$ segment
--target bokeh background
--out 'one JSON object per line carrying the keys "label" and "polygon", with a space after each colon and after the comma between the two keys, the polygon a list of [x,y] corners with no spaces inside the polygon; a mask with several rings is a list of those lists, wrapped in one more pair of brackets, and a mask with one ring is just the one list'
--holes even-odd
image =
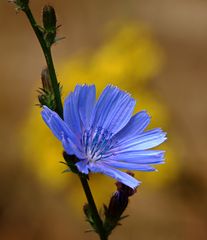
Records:
{"label": "bokeh background", "polygon": [[[123,221],[123,226],[119,227],[113,232],[111,239],[180,240],[207,239],[207,124],[207,96],[206,92],[207,86],[207,2],[203,0],[120,0],[108,1],[99,0],[53,1],[48,2],[55,7],[58,17],[58,21],[62,26],[58,34],[67,37],[55,45],[53,51],[58,77],[63,86],[63,98],[78,83],[96,83],[99,94],[107,83],[112,83],[131,93],[137,100],[137,110],[147,109],[152,117],[151,127],[161,127],[168,132],[168,141],[161,148],[166,150],[166,164],[158,167],[159,173],[136,173],[136,177],[143,181],[136,195],[132,197],[126,213],[131,216]],[[0,169],[0,240],[37,240],[96,239],[96,234],[83,232],[89,228],[82,213],[82,206],[85,201],[80,184],[73,174],[61,174],[65,166],[59,163],[62,159],[60,146],[40,119],[40,110],[37,106],[37,89],[41,86],[40,73],[45,64],[43,56],[37,41],[23,13],[15,13],[14,6],[4,1],[0,1],[0,51],[1,55],[0,64],[1,81],[0,94],[0,150],[1,154]],[[107,202],[115,188],[114,181],[104,176],[95,175],[89,180],[100,208],[102,201]],[[41,7],[49,1],[39,0],[31,1],[31,6],[39,22],[41,18]]]}

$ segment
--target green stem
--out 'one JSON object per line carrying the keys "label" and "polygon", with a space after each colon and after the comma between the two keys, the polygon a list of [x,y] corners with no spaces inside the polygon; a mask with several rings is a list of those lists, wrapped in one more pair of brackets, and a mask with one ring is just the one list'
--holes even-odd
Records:
{"label": "green stem", "polygon": [[56,105],[56,110],[58,114],[62,117],[63,117],[63,109],[62,105],[60,92],[55,70],[52,58],[51,52],[51,48],[47,46],[47,45],[44,38],[43,33],[40,29],[40,28],[37,24],[29,7],[29,6],[22,9],[25,13],[38,39],[41,46],[47,63],[48,69],[50,75],[51,83],[53,88]]}
{"label": "green stem", "polygon": [[101,240],[107,240],[107,235],[106,237],[105,231],[103,227],[103,223],[100,217],[95,203],[93,197],[87,180],[85,175],[80,174],[79,176],[85,193],[86,197],[94,218],[97,230]]}
{"label": "green stem", "polygon": [[[54,93],[56,105],[56,112],[61,116],[59,117],[63,117],[63,109],[60,92],[55,70],[52,58],[51,49],[52,48],[48,47],[44,38],[43,33],[40,29],[40,28],[37,24],[29,7],[28,5],[27,7],[26,7],[22,9],[25,13],[38,39],[41,46],[48,66],[48,70],[50,74],[51,81]],[[79,177],[83,187],[88,203],[93,214],[93,215],[97,230],[101,240],[107,240],[107,236],[106,235],[103,227],[103,223],[100,217],[94,200],[89,186],[88,181],[84,175],[79,173]]]}

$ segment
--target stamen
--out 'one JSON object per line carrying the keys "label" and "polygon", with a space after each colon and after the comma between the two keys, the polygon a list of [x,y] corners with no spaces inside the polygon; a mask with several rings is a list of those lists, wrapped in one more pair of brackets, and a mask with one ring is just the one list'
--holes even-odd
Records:
{"label": "stamen", "polygon": [[81,140],[84,147],[84,151],[89,161],[98,161],[102,159],[102,155],[107,152],[110,147],[111,142],[112,133],[108,132],[109,131],[98,126],[98,128],[94,130],[92,129],[83,133],[82,140]]}

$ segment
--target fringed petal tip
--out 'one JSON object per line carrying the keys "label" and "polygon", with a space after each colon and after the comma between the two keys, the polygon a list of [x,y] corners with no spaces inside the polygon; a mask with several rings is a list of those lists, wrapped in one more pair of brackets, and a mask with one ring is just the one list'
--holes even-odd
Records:
{"label": "fringed petal tip", "polygon": [[120,88],[112,84],[109,84],[105,87],[111,89],[116,89],[120,92],[121,92],[131,98],[132,98],[132,94],[125,90],[118,89]]}

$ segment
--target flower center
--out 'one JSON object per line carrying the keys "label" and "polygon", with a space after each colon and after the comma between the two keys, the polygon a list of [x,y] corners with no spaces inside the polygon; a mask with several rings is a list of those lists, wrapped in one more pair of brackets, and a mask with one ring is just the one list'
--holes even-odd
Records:
{"label": "flower center", "polygon": [[92,129],[84,131],[83,135],[82,136],[82,145],[83,145],[86,156],[89,162],[94,162],[100,160],[105,153],[111,148],[111,139],[112,133],[108,132],[107,130],[100,127],[99,126],[96,130]]}

